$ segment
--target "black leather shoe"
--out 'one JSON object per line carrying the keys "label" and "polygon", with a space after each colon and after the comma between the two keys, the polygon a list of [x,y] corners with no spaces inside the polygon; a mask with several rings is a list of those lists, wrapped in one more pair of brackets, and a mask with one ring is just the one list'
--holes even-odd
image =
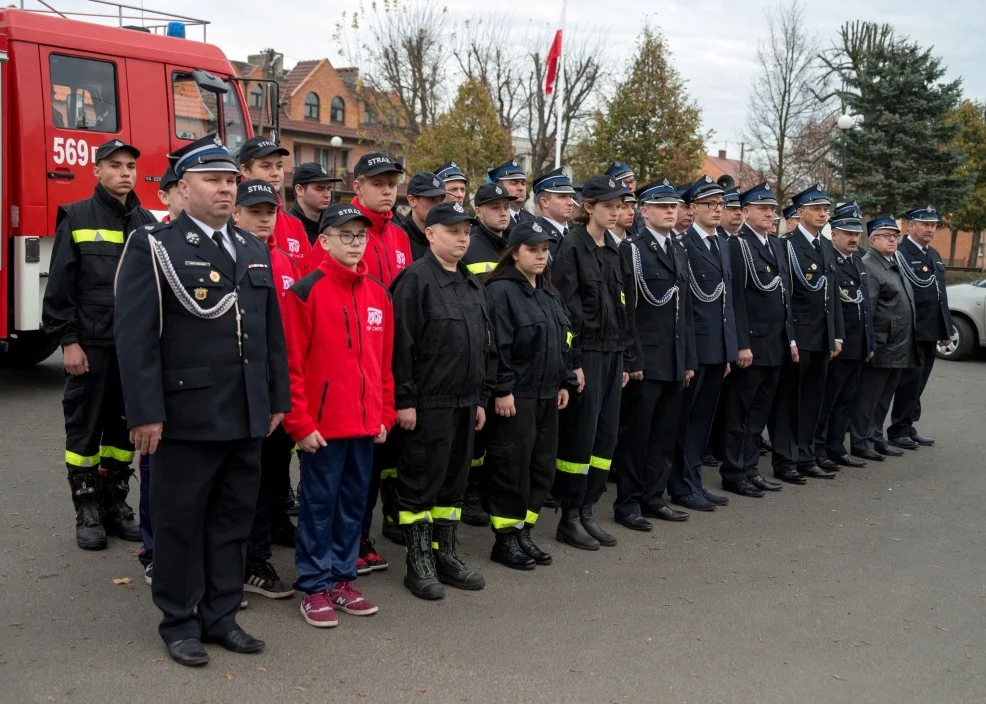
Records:
{"label": "black leather shoe", "polygon": [[754,486],[763,491],[768,491],[777,492],[782,490],[783,486],[781,483],[769,481],[759,473],[757,473],[747,478],[747,480]]}
{"label": "black leather shoe", "polygon": [[583,505],[579,510],[581,523],[586,532],[602,546],[612,547],[617,545],[617,539],[602,528],[595,519],[592,505]]}
{"label": "black leather shoe", "polygon": [[920,435],[920,434],[915,432],[909,437],[919,445],[924,446],[932,446],[935,444],[935,440],[932,438]]}
{"label": "black leather shoe", "polygon": [[806,477],[816,478],[833,479],[835,476],[835,472],[829,471],[815,465],[808,467],[801,467],[798,469],[798,473]]}
{"label": "black leather shoe", "polygon": [[718,507],[728,505],[729,501],[729,498],[721,495],[714,494],[703,488],[702,489],[702,494],[707,501]]}
{"label": "black leather shoe", "polygon": [[672,498],[670,502],[692,510],[703,511],[715,511],[716,505],[706,499],[704,494],[695,494]]}
{"label": "black leather shoe", "polygon": [[874,449],[866,449],[852,453],[857,457],[869,461],[882,462],[884,461],[884,457]]}
{"label": "black leather shoe", "polygon": [[816,465],[824,470],[835,472],[839,471],[840,467],[838,463],[831,459],[826,457],[824,458],[816,458]]}
{"label": "black leather shoe", "polygon": [[184,666],[193,667],[197,667],[206,665],[210,659],[202,644],[201,640],[194,638],[178,640],[166,644],[167,649],[171,658],[178,663]]}
{"label": "black leather shoe", "polygon": [[774,472],[774,477],[781,480],[781,481],[793,484],[803,485],[807,483],[807,481],[804,476],[794,469],[789,468]]}
{"label": "black leather shoe", "polygon": [[858,468],[865,467],[867,464],[865,460],[847,454],[831,459],[840,466]]}
{"label": "black leather shoe", "polygon": [[681,522],[689,519],[689,514],[683,511],[679,511],[672,509],[665,505],[657,507],[644,507],[643,512],[644,516],[650,517],[672,522]]}
{"label": "black leather shoe", "polygon": [[876,452],[884,456],[898,457],[904,455],[904,451],[895,447],[888,445],[877,445],[875,448]]}
{"label": "black leather shoe", "polygon": [[903,449],[915,450],[920,446],[913,438],[906,436],[902,436],[902,437],[891,439],[890,444]]}
{"label": "black leather shoe", "polygon": [[702,465],[711,468],[715,468],[719,466],[719,461],[710,453],[706,454],[702,457]]}
{"label": "black leather shoe", "polygon": [[654,525],[648,521],[640,513],[632,513],[624,516],[618,516],[615,518],[616,522],[623,526],[632,530],[643,531],[651,531]]}
{"label": "black leather shoe", "polygon": [[581,521],[578,509],[568,505],[568,501],[562,508],[562,515],[556,531],[556,540],[582,550],[596,551],[600,549],[600,543],[586,531]]}
{"label": "black leather shoe", "polygon": [[722,489],[739,495],[754,498],[763,498],[764,492],[749,481],[745,479],[735,481],[722,481]]}
{"label": "black leather shoe", "polygon": [[216,636],[203,636],[203,641],[216,643],[231,652],[244,654],[257,653],[263,650],[265,646],[265,642],[255,638],[248,634],[241,628],[236,628],[224,634]]}

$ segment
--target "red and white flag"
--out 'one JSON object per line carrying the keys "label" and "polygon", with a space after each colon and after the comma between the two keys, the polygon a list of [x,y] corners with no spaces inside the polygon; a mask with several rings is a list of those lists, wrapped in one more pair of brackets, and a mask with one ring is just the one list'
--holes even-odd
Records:
{"label": "red and white flag", "polygon": [[553,93],[558,72],[558,66],[562,51],[562,29],[556,31],[554,38],[547,56],[547,70],[546,77],[545,94],[549,95]]}

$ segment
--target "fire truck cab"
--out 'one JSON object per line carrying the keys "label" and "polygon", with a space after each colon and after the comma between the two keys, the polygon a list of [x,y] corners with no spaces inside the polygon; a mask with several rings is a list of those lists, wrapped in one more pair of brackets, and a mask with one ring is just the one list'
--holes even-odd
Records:
{"label": "fire truck cab", "polygon": [[[233,152],[252,134],[250,118],[232,65],[217,47],[198,41],[152,33],[143,28],[113,27],[51,14],[5,8],[0,11],[0,283],[0,366],[30,366],[44,359],[56,349],[58,341],[45,334],[41,325],[42,302],[49,274],[57,207],[92,196],[95,183],[93,158],[98,145],[116,137],[140,149],[136,193],[144,207],[163,216],[157,195],[158,183],[167,166],[166,154],[216,130]],[[123,26],[125,5],[120,5],[120,22]]]}

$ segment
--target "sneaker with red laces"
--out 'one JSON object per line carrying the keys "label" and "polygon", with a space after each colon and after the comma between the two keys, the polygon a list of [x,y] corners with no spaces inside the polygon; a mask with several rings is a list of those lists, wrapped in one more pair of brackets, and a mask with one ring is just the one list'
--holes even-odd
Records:
{"label": "sneaker with red laces", "polygon": [[301,599],[300,610],[307,623],[318,628],[334,627],[338,625],[337,617],[328,592],[325,591],[306,595]]}
{"label": "sneaker with red laces", "polygon": [[[363,574],[370,571],[379,571],[386,570],[389,566],[387,560],[375,551],[373,539],[368,536],[364,535],[361,539],[359,547],[359,555],[357,559],[357,570],[358,574]],[[366,572],[360,569],[364,562],[367,566]]]}
{"label": "sneaker with red laces", "polygon": [[356,562],[357,572],[358,575],[362,575],[369,574],[373,568],[367,563],[368,562],[359,555]]}
{"label": "sneaker with red laces", "polygon": [[328,596],[332,603],[346,613],[359,616],[367,616],[375,613],[379,610],[377,606],[363,596],[357,588],[350,582],[340,582],[329,591]]}

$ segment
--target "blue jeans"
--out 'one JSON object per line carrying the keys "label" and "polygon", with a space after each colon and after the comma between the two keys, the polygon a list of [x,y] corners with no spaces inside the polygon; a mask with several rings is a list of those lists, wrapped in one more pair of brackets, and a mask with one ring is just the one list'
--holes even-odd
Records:
{"label": "blue jeans", "polygon": [[327,440],[327,445],[314,453],[301,452],[301,490],[303,494],[297,528],[295,564],[298,575],[295,588],[304,593],[311,594],[329,590],[339,582],[356,580],[356,562],[372,467],[373,438]]}
{"label": "blue jeans", "polygon": [[142,546],[138,553],[138,558],[142,566],[146,567],[153,562],[153,532],[150,514],[150,455],[140,455],[139,462],[139,525],[142,542]]}

